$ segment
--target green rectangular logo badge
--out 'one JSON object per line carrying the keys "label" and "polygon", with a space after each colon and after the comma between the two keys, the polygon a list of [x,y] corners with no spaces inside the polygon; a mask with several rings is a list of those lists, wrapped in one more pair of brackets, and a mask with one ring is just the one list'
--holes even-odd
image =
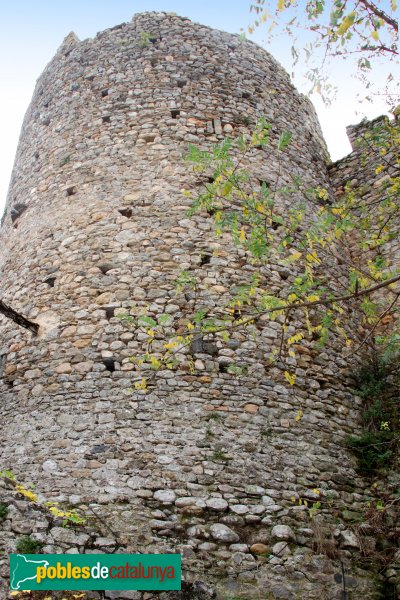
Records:
{"label": "green rectangular logo badge", "polygon": [[76,590],[181,590],[181,556],[177,554],[106,554],[72,555],[52,554],[48,555],[26,554],[10,554],[10,590],[61,590],[65,591]]}

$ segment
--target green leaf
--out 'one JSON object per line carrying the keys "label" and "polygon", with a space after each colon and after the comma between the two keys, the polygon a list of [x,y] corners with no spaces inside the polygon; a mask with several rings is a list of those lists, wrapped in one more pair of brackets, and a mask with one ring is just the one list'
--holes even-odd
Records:
{"label": "green leaf", "polygon": [[292,138],[292,134],[288,131],[284,131],[280,136],[278,144],[278,151],[282,151],[286,149],[290,143],[290,142]]}
{"label": "green leaf", "polygon": [[170,322],[171,318],[171,316],[167,314],[163,314],[159,316],[158,316],[157,320],[158,320],[159,325],[166,325]]}
{"label": "green leaf", "polygon": [[155,327],[157,326],[157,322],[155,320],[148,316],[140,316],[138,320],[139,325],[144,326],[142,325],[147,325],[151,327]]}
{"label": "green leaf", "polygon": [[200,310],[196,312],[193,318],[193,320],[196,324],[200,324],[204,319],[205,315],[206,314],[204,310]]}

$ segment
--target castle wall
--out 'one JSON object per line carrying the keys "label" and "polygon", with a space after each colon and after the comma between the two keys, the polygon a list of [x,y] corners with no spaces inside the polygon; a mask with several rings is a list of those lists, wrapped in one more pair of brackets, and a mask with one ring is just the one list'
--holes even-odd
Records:
{"label": "castle wall", "polygon": [[[189,142],[208,148],[226,135],[246,133],[262,114],[272,123],[272,141],[288,128],[294,139],[283,159],[283,172],[300,175],[307,185],[329,186],[325,148],[312,104],[294,90],[285,71],[262,48],[169,14],[137,14],[133,21],[103,32],[81,43],[70,34],[40,78],[23,125],[2,231],[0,261],[3,299],[43,326],[37,338],[7,322],[1,321],[3,362],[1,463],[24,481],[34,481],[46,497],[80,506],[96,506],[131,551],[181,550],[189,577],[222,582],[220,598],[241,593],[247,598],[332,598],[343,589],[334,576],[340,563],[315,557],[308,509],[299,499],[312,503],[328,496],[357,511],[366,484],[354,473],[354,461],[343,446],[345,437],[359,428],[359,400],[350,392],[351,368],[338,347],[317,355],[306,343],[291,364],[297,376],[295,387],[282,383],[283,365],[270,366],[269,353],[279,338],[281,323],[263,319],[257,338],[239,332],[228,346],[218,343],[215,353],[198,352],[177,371],[160,370],[150,377],[147,392],[133,389],[137,375],[131,357],[145,353],[149,336],[126,325],[117,315],[145,311],[153,317],[169,314],[171,330],[187,322],[194,303],[176,292],[175,282],[181,271],[188,271],[198,279],[199,305],[212,312],[252,271],[243,269],[244,253],[234,245],[228,234],[216,239],[209,214],[187,218],[188,201],[181,193],[182,188],[195,189],[198,182],[183,161]],[[254,177],[273,181],[280,167],[276,154],[270,149],[256,151],[245,160]],[[359,546],[341,521],[334,533],[347,561]],[[284,289],[292,275],[278,265],[269,265],[271,290]],[[352,584],[369,599],[376,594],[361,570]],[[249,373],[238,380],[225,370],[227,364],[245,360]],[[50,538],[46,551],[61,550]],[[201,264],[204,251],[212,255],[209,263]],[[261,557],[253,544],[263,544]],[[340,281],[340,266],[332,263]]]}

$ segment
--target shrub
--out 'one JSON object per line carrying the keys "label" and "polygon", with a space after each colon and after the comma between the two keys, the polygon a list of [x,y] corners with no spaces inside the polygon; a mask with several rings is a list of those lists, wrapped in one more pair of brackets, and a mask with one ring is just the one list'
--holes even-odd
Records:
{"label": "shrub", "polygon": [[2,502],[0,502],[0,522],[4,521],[7,517],[8,511],[8,506],[6,503]]}
{"label": "shrub", "polygon": [[29,536],[22,536],[18,541],[16,547],[16,551],[21,554],[37,554],[41,552],[43,545],[43,543],[38,540],[33,539]]}
{"label": "shrub", "polygon": [[400,433],[398,390],[400,382],[400,356],[396,354],[386,358],[379,358],[375,356],[371,362],[360,370],[356,376],[357,392],[364,400],[364,411],[363,416],[364,430],[360,436],[349,436],[346,441],[348,446],[357,457],[358,469],[362,474],[373,476],[379,471],[390,465],[395,457],[399,443]]}

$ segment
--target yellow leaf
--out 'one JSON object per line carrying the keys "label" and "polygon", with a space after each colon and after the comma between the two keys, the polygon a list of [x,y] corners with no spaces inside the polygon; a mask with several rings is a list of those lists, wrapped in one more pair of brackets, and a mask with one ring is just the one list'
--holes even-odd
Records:
{"label": "yellow leaf", "polygon": [[177,342],[170,342],[166,344],[164,344],[164,348],[168,350],[168,349],[172,349],[176,347],[178,345]]}
{"label": "yellow leaf", "polygon": [[295,252],[289,256],[288,261],[292,262],[297,261],[300,257],[301,259],[302,254],[301,252]]}
{"label": "yellow leaf", "polygon": [[294,385],[296,379],[296,375],[295,374],[291,374],[287,371],[284,372],[284,377],[286,380],[290,385]]}
{"label": "yellow leaf", "polygon": [[321,262],[319,258],[317,256],[315,252],[311,253],[308,253],[306,256],[306,260],[311,263],[315,262],[315,263],[319,264]]}
{"label": "yellow leaf", "polygon": [[303,415],[303,412],[300,408],[295,418],[296,422],[300,421]]}
{"label": "yellow leaf", "polygon": [[242,228],[240,232],[240,237],[239,235],[240,242],[244,242],[246,238],[246,235],[244,229]]}
{"label": "yellow leaf", "polygon": [[354,11],[353,10],[350,14],[345,17],[340,25],[337,30],[337,35],[342,36],[345,34],[352,25],[354,23],[355,17],[356,16]]}
{"label": "yellow leaf", "polygon": [[295,343],[299,341],[304,337],[303,333],[300,332],[288,338],[287,342],[289,345]]}
{"label": "yellow leaf", "polygon": [[379,35],[377,31],[375,30],[374,29],[371,33],[371,37],[376,41],[380,40],[379,39]]}
{"label": "yellow leaf", "polygon": [[319,198],[325,200],[327,200],[329,196],[328,191],[324,188],[317,188],[317,193]]}
{"label": "yellow leaf", "polygon": [[139,383],[138,381],[134,383],[134,385],[135,389],[140,390],[146,390],[147,388],[147,384],[145,379],[143,377],[142,379]]}
{"label": "yellow leaf", "polygon": [[278,0],[278,4],[277,9],[278,11],[282,11],[285,7],[285,0]]}

